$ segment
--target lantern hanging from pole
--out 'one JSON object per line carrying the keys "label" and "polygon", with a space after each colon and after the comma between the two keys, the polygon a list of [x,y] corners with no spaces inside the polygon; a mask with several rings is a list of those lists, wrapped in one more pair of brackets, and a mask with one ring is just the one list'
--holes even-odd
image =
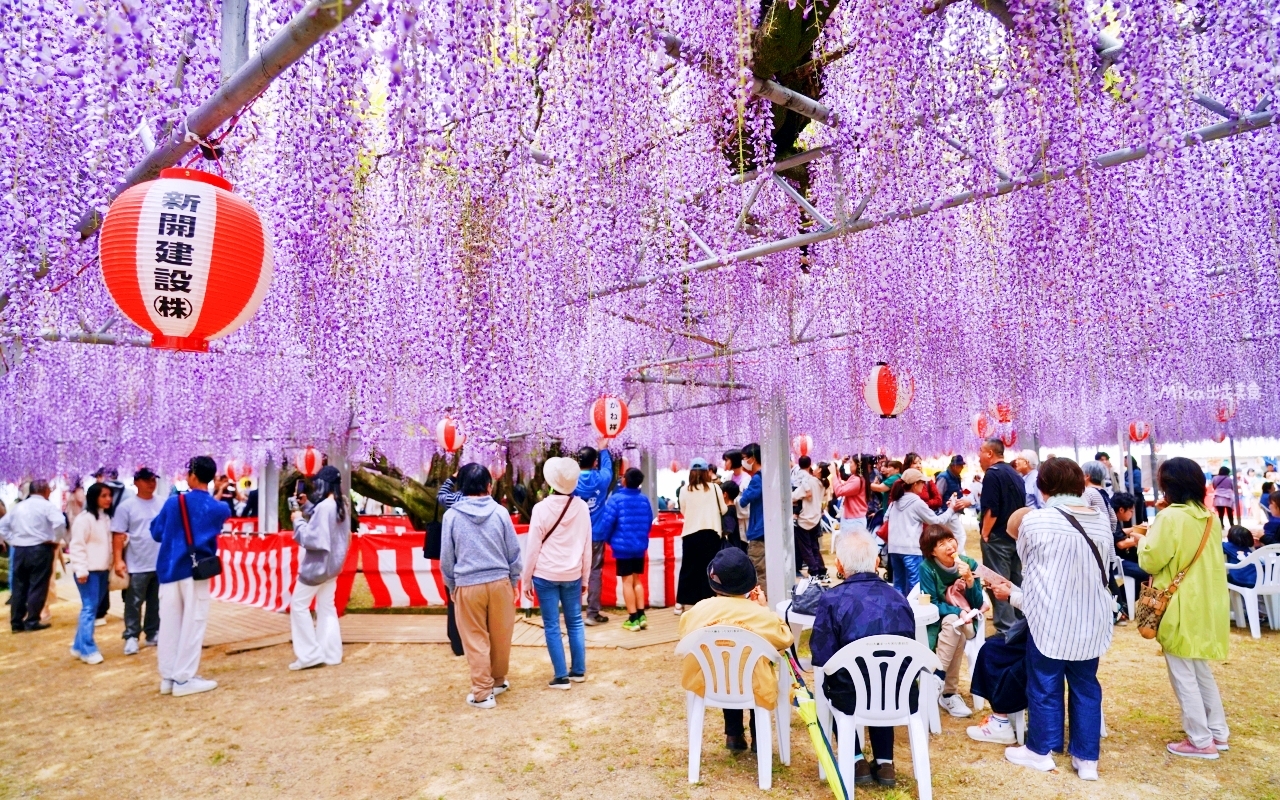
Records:
{"label": "lantern hanging from pole", "polygon": [[158,179],[137,184],[120,195],[110,206],[100,231],[99,254],[103,279],[117,307],[130,320],[151,334],[152,347],[205,352],[209,341],[231,334],[257,312],[273,276],[273,248],[258,214],[249,203],[232,192],[232,185],[221,177],[195,169],[171,168],[162,170]]}
{"label": "lantern hanging from pole", "polygon": [[238,483],[241,478],[246,478],[251,475],[253,471],[251,466],[237,459],[230,459],[225,463],[224,470],[226,475],[234,482]]}
{"label": "lantern hanging from pole", "polygon": [[813,442],[812,437],[807,434],[801,434],[793,438],[792,443],[793,451],[799,456],[807,456],[811,453],[813,446]]}
{"label": "lantern hanging from pole", "polygon": [[439,445],[446,453],[453,454],[462,448],[466,440],[466,435],[459,432],[456,421],[451,416],[446,416],[437,424],[437,441]]}
{"label": "lantern hanging from pole", "polygon": [[971,428],[974,434],[978,439],[985,440],[992,437],[993,427],[990,417],[985,412],[979,411],[973,415],[971,422]]}
{"label": "lantern hanging from pole", "polygon": [[1211,439],[1216,443],[1221,443],[1225,441],[1227,437],[1227,435],[1224,430],[1219,430]]}
{"label": "lantern hanging from pole", "polygon": [[906,410],[910,403],[914,392],[914,382],[911,377],[895,374],[886,362],[877,362],[873,367],[863,387],[864,399],[868,406],[883,419],[895,418]]}
{"label": "lantern hanging from pole", "polygon": [[622,399],[611,395],[603,395],[592,404],[591,414],[592,422],[600,436],[611,439],[619,435],[625,428],[629,418],[628,407]]}
{"label": "lantern hanging from pole", "polygon": [[1234,418],[1237,412],[1237,407],[1234,399],[1229,399],[1218,404],[1215,412],[1215,416],[1218,422],[1225,425],[1229,421]]}
{"label": "lantern hanging from pole", "polygon": [[313,477],[323,465],[323,457],[319,450],[312,446],[308,446],[298,454],[295,461],[295,465],[302,474],[307,477]]}
{"label": "lantern hanging from pole", "polygon": [[1138,443],[1145,441],[1150,436],[1150,427],[1147,422],[1140,421],[1130,422],[1129,429],[1129,435],[1131,442]]}

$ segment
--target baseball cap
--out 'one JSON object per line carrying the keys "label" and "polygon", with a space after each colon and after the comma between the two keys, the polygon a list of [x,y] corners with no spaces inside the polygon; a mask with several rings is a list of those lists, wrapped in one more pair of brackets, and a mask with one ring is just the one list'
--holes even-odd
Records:
{"label": "baseball cap", "polygon": [[700,469],[704,470],[709,469],[708,463],[705,459],[699,458],[694,458],[691,462],[690,469]]}
{"label": "baseball cap", "polygon": [[900,480],[906,485],[912,485],[918,482],[924,481],[925,477],[924,473],[917,469],[913,468],[905,471]]}
{"label": "baseball cap", "polygon": [[966,462],[965,461],[963,456],[959,454],[952,456],[950,463],[951,465],[955,465],[964,466]]}

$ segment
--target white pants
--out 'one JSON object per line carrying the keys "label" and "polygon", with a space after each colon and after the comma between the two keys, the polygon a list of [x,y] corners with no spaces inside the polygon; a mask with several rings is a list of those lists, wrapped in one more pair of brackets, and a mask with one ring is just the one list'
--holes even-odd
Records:
{"label": "white pants", "polygon": [[1201,659],[1186,659],[1165,653],[1165,657],[1171,684],[1181,708],[1184,731],[1195,746],[1202,748],[1212,745],[1215,741],[1227,743],[1229,732],[1222,703],[1209,661]]}
{"label": "white pants", "polygon": [[[335,607],[336,577],[319,586],[311,586],[298,582],[292,594],[290,612],[291,629],[294,652],[297,659],[305,664],[320,662],[330,665],[340,664],[342,660],[342,642],[339,621]],[[313,626],[310,608],[313,597],[316,602],[316,618]]]}
{"label": "white pants", "polygon": [[159,584],[160,621],[157,660],[161,678],[184,683],[196,675],[199,667],[211,600],[208,581],[189,578],[175,582]]}

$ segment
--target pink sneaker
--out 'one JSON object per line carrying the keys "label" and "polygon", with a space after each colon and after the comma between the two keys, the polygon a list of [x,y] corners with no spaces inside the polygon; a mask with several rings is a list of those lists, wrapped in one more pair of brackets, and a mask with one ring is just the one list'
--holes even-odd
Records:
{"label": "pink sneaker", "polygon": [[1197,748],[1189,739],[1185,739],[1177,743],[1168,743],[1167,748],[1168,752],[1178,756],[1211,760],[1219,759],[1218,749],[1212,744],[1203,748]]}
{"label": "pink sneaker", "polygon": [[1222,741],[1215,739],[1214,744],[1215,748],[1219,751],[1229,751],[1229,746],[1226,741]]}

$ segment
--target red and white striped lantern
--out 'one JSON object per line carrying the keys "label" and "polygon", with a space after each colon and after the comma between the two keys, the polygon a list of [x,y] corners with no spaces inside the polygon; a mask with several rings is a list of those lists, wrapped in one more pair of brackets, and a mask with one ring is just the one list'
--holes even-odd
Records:
{"label": "red and white striped lantern", "polygon": [[505,474],[506,464],[504,460],[496,460],[488,467],[493,481],[496,482],[500,481]]}
{"label": "red and white striped lantern", "polygon": [[622,399],[611,395],[603,395],[593,403],[591,411],[592,423],[599,434],[605,438],[613,438],[619,435],[625,428],[629,418],[628,407]]}
{"label": "red and white striped lantern", "polygon": [[993,427],[990,417],[984,412],[980,411],[973,415],[971,423],[971,428],[974,434],[978,439],[985,440],[992,437]]}
{"label": "red and white striped lantern", "polygon": [[669,465],[670,472],[676,473],[680,471],[680,465],[678,461],[672,460]]}
{"label": "red and white striped lantern", "polygon": [[813,446],[813,442],[812,437],[807,434],[801,434],[793,438],[792,443],[793,451],[799,456],[807,456],[811,453]]}
{"label": "red and white striped lantern", "polygon": [[1213,435],[1212,440],[1216,443],[1221,443],[1225,441],[1227,437],[1226,431],[1220,430]]}
{"label": "red and white striped lantern", "polygon": [[225,474],[234,482],[238,483],[241,478],[246,478],[251,475],[253,471],[251,466],[237,459],[230,459],[225,464]]}
{"label": "red and white striped lantern", "polygon": [[1233,419],[1237,412],[1236,400],[1230,399],[1218,404],[1215,411],[1215,416],[1218,422],[1224,425],[1232,419]]}
{"label": "red and white striped lantern", "polygon": [[1140,421],[1130,422],[1129,429],[1129,434],[1131,442],[1138,443],[1145,441],[1150,435],[1150,427],[1147,422]]}
{"label": "red and white striped lantern", "polygon": [[465,434],[460,433],[456,422],[452,417],[446,416],[437,424],[437,441],[440,447],[447,453],[451,454],[456,452],[463,447],[467,438]]}
{"label": "red and white striped lantern", "polygon": [[259,216],[250,204],[232,192],[232,185],[221,177],[193,169],[171,168],[162,170],[159,178],[129,188],[112,203],[101,228],[99,251],[104,282],[121,313],[152,335],[152,347],[197,351],[206,351],[209,341],[229,335],[256,313],[274,275],[272,247]]}
{"label": "red and white striped lantern", "polygon": [[914,380],[909,376],[896,375],[886,362],[877,362],[873,367],[863,387],[864,398],[867,405],[883,419],[895,418],[906,410],[910,403],[914,392]]}
{"label": "red and white striped lantern", "polygon": [[1006,402],[1001,402],[994,405],[993,411],[997,422],[1001,424],[1011,423],[1013,420],[1013,410],[1011,404]]}
{"label": "red and white striped lantern", "polygon": [[999,437],[1006,448],[1012,448],[1016,446],[1018,439],[1017,432],[1010,426],[1001,431]]}
{"label": "red and white striped lantern", "polygon": [[319,450],[312,446],[308,446],[297,455],[295,461],[295,465],[302,474],[307,477],[313,477],[320,469],[323,465],[323,455]]}

